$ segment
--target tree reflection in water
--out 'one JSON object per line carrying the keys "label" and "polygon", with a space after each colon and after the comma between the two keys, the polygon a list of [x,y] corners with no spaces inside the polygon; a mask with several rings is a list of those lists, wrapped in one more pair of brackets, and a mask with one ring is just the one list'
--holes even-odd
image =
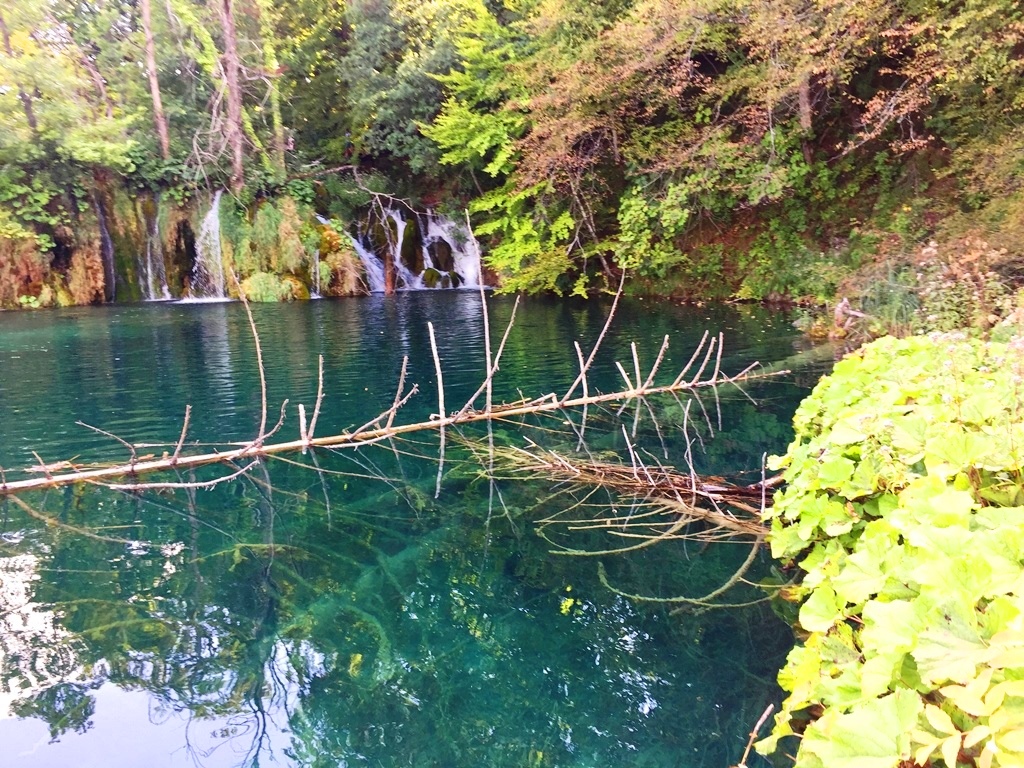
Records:
{"label": "tree reflection in water", "polygon": [[[211,489],[130,495],[90,486],[24,497],[34,516],[8,500],[2,558],[2,636],[6,698],[11,715],[46,721],[52,739],[98,757],[118,749],[117,721],[102,717],[108,705],[127,724],[144,705],[154,734],[146,760],[211,766],[280,763],[304,765],[613,765],[628,759],[644,765],[726,765],[741,752],[750,726],[775,692],[774,675],[789,644],[789,633],[763,608],[671,618],[664,610],[632,604],[600,587],[592,561],[552,556],[525,523],[544,513],[544,483],[505,482],[501,494],[509,514],[486,516],[490,488],[466,457],[451,455],[442,497],[433,500],[433,464],[408,458],[407,451],[430,457],[432,445],[407,444],[345,458],[325,452],[315,457],[322,474],[288,461],[271,461],[238,481]],[[734,569],[748,549],[717,545],[701,551],[673,542],[606,562],[616,584],[644,594],[701,594]],[[773,428],[738,407],[732,436],[727,424],[721,450],[752,450],[744,430]],[[49,746],[24,765],[48,765]],[[577,439],[546,430],[539,433],[555,443]],[[736,459],[711,453],[708,462]]]}

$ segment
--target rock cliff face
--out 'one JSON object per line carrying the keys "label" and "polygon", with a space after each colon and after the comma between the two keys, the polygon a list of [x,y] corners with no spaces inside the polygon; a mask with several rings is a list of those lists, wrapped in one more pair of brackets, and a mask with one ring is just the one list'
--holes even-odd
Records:
{"label": "rock cliff face", "polygon": [[27,308],[168,299],[187,294],[189,276],[195,260],[194,203],[178,206],[148,192],[136,193],[113,184],[101,184],[93,190],[87,206],[80,207],[72,221],[39,234],[36,238],[0,239],[0,308]]}
{"label": "rock cliff face", "polygon": [[0,308],[33,308],[82,304],[186,299],[207,300],[237,298],[240,287],[252,301],[274,301],[398,291],[477,287],[482,283],[479,249],[466,228],[432,212],[416,213],[395,208],[375,208],[351,223],[319,218],[312,208],[288,196],[260,200],[245,208],[220,191],[179,204],[166,195],[129,190],[112,182],[98,183],[74,222],[34,239],[0,239]]}

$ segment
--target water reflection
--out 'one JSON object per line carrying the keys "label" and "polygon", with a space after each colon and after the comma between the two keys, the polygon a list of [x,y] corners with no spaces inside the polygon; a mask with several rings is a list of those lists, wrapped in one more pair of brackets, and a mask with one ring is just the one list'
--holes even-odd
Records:
{"label": "water reflection", "polygon": [[[548,556],[539,538],[514,533],[501,517],[484,524],[481,485],[468,476],[451,478],[437,503],[420,487],[401,496],[359,478],[327,477],[334,518],[329,525],[313,474],[292,465],[275,463],[251,479],[222,490],[140,498],[97,489],[31,498],[32,515],[8,508],[8,528],[24,530],[43,518],[52,522],[28,537],[11,536],[5,555],[5,615],[21,612],[4,624],[8,714],[22,719],[0,721],[0,738],[17,747],[17,765],[61,765],[69,750],[105,766],[124,726],[155,732],[138,747],[158,764],[249,765],[270,760],[299,765],[612,765],[633,754],[653,765],[721,765],[737,752],[748,719],[774,692],[772,676],[789,635],[767,612],[683,621],[637,607],[600,587],[590,566]],[[667,549],[611,565],[616,579],[644,591],[690,589],[692,580],[671,575],[681,551]],[[736,565],[728,552],[687,553],[688,567],[710,581]],[[523,509],[540,487],[504,488],[511,509]],[[328,454],[320,463],[335,471],[351,465]],[[43,745],[36,719],[46,724],[52,744]],[[705,637],[730,635],[724,645]]]}
{"label": "water reflection", "polygon": [[[492,766],[725,766],[737,760],[753,723],[775,691],[773,680],[791,636],[767,609],[683,616],[626,601],[600,586],[594,560],[553,556],[531,526],[566,500],[545,483],[517,477],[500,484],[501,506],[470,455],[450,446],[441,497],[434,499],[436,436],[342,454],[323,452],[269,461],[240,481],[208,490],[150,492],[140,496],[85,486],[0,502],[0,642],[4,656],[0,732],[11,766],[115,765]],[[18,377],[0,370],[0,405],[20,410],[0,425],[0,438],[20,429],[49,455],[95,448],[92,436],[47,444],[55,424],[89,403],[118,403],[117,416],[133,438],[139,425],[175,439],[185,401],[208,415],[199,435],[249,434],[257,400],[245,322],[236,306],[145,307],[155,313],[102,316],[74,316],[68,328],[34,329],[34,339],[0,333],[0,357],[66,341],[74,352],[31,359]],[[330,425],[349,426],[390,403],[402,355],[414,357],[411,379],[429,387],[431,370],[423,310],[431,306],[453,392],[472,391],[483,365],[473,296],[400,302],[374,297],[356,305],[323,301],[306,307],[258,308],[272,394],[313,402],[316,352],[327,356]],[[798,389],[782,386],[752,391],[754,398],[705,403],[709,420],[694,427],[707,449],[697,460],[705,471],[726,472],[755,465],[763,452],[783,449]],[[577,366],[559,355],[575,338],[595,335],[603,321],[599,310],[539,302],[527,307],[506,351],[506,390],[534,393],[569,385]],[[702,549],[678,541],[606,561],[609,579],[627,591],[652,595],[704,594],[734,571],[747,549],[725,546]],[[654,399],[639,413],[634,441],[680,462],[685,403]],[[624,456],[623,432],[613,410],[593,409],[588,450]],[[639,351],[650,361],[672,323],[679,323],[679,357],[703,329],[668,315],[652,317]],[[529,429],[528,437],[558,451],[576,451],[577,436],[549,418]],[[745,342],[741,369],[755,354],[766,362],[793,354],[792,334]],[[84,395],[61,399],[38,375],[67,383],[83,375]],[[497,445],[523,445],[524,426],[499,423],[493,431]],[[726,312],[711,318],[736,331],[770,324]],[[602,548],[606,531],[574,532],[573,546]],[[502,328],[511,306],[497,301],[492,328]],[[31,397],[54,398],[49,414],[30,409]],[[595,386],[615,372],[606,360],[595,374]],[[610,344],[622,358],[630,340],[614,338]]]}

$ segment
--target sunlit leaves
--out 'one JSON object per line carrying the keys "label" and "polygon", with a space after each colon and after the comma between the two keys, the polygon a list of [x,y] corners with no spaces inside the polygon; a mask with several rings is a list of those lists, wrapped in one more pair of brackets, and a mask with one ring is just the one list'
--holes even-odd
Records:
{"label": "sunlit leaves", "polygon": [[910,730],[917,721],[922,709],[921,701],[913,692],[902,690],[882,698],[874,700],[848,714],[842,714],[835,710],[830,710],[810,726],[805,734],[797,764],[798,768],[894,768],[910,755]]}
{"label": "sunlit leaves", "polygon": [[[811,635],[792,655],[780,681],[791,693],[767,749],[791,729],[786,718],[807,707],[820,706],[822,715],[806,729],[797,765],[895,766],[913,757],[919,764],[1006,766],[1022,764],[1024,721],[1024,510],[1017,506],[1022,472],[1019,435],[1024,397],[1024,351],[1018,346],[939,337],[881,340],[841,362],[802,405],[796,417],[797,438],[776,466],[785,467],[788,483],[771,512],[773,554],[797,562],[804,573],[799,623]],[[853,740],[854,733],[878,730],[882,711],[893,722],[905,716],[902,727],[885,738]],[[849,644],[835,642],[841,631],[850,635]],[[839,524],[838,510],[847,512],[847,522]]]}

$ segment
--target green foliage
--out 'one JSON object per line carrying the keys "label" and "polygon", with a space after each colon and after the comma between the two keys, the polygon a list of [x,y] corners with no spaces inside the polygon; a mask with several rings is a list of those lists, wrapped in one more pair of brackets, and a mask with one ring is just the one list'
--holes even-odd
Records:
{"label": "green foliage", "polygon": [[261,270],[277,271],[277,262],[280,258],[279,237],[279,231],[284,219],[283,214],[279,208],[271,201],[264,201],[258,205],[252,220],[251,243],[254,255],[258,260]]}
{"label": "green foliage", "polygon": [[288,196],[282,196],[274,200],[264,199],[255,205],[255,211],[250,224],[248,210],[222,198],[221,228],[223,238],[227,243],[232,263],[240,278],[262,272],[277,274],[299,274],[304,270],[319,247],[319,235],[309,222],[310,212]]}
{"label": "green foliage", "polygon": [[356,32],[345,55],[338,64],[348,91],[353,145],[368,155],[401,159],[413,173],[433,172],[438,160],[438,147],[419,133],[418,125],[429,122],[436,116],[443,101],[442,87],[439,78],[451,72],[458,61],[454,38],[465,21],[480,11],[480,0],[448,0],[369,2],[364,0],[347,4],[346,20]]}
{"label": "green foliage", "polygon": [[500,108],[509,100],[525,95],[525,90],[517,79],[509,76],[509,68],[523,56],[523,43],[515,30],[501,24],[482,2],[468,3],[466,20],[452,42],[461,66],[436,78],[446,89],[447,96],[432,124],[421,126],[422,135],[436,143],[441,152],[440,162],[446,165],[464,165],[484,171],[488,176],[503,178],[514,171],[518,152],[515,144],[527,128],[527,118],[520,110]]}
{"label": "green foliage", "polygon": [[498,235],[496,243],[487,256],[487,265],[504,275],[502,291],[552,291],[561,294],[563,287],[561,279],[572,267],[568,246],[575,226],[571,214],[565,210],[548,210],[544,204],[546,185],[541,184],[525,190],[513,191],[508,185],[472,202],[470,211],[490,213],[491,219],[475,229],[476,234],[483,236]]}
{"label": "green foliage", "polygon": [[889,334],[901,336],[909,335],[916,327],[920,300],[918,296],[916,276],[912,265],[886,262],[865,275],[866,287],[860,292],[860,301],[862,309],[870,317],[869,335],[874,336]]}
{"label": "green foliage", "polygon": [[256,302],[277,302],[286,300],[292,297],[292,292],[289,284],[276,275],[265,272],[257,272],[242,280],[241,285],[242,292],[249,301]]}
{"label": "green foliage", "polygon": [[[248,207],[283,197],[298,205],[350,220],[368,198],[366,187],[462,212],[471,200],[508,290],[585,290],[596,273],[624,267],[644,281],[739,298],[825,298],[881,245],[894,257],[948,228],[947,242],[980,233],[1007,256],[998,272],[1024,283],[1024,173],[1019,126],[1024,110],[1024,16],[1014,0],[931,5],[823,0],[819,3],[703,0],[300,0],[282,5],[256,0],[234,3],[242,81],[229,89],[226,77],[227,35],[216,7],[191,0],[151,3],[152,64],[139,4],[117,0],[56,4],[14,0],[2,11],[10,39],[0,58],[0,237],[34,237],[44,251],[55,249],[55,228],[69,226],[106,184],[167,194],[182,206],[200,190],[227,186],[233,175],[228,135],[244,137],[244,186],[233,196]],[[242,271],[304,271],[314,236],[273,201],[274,210],[239,225],[233,254]],[[358,184],[325,172],[334,163],[359,172]],[[170,139],[165,154],[154,129],[162,110]],[[933,206],[929,187],[946,185],[937,192],[963,205]],[[927,310],[949,326],[956,312]],[[906,247],[893,255],[893,237]]]}
{"label": "green foliage", "polygon": [[1024,344],[983,343],[952,335],[902,339],[884,338],[841,361],[802,404],[793,420],[797,436],[784,457],[773,459],[774,468],[784,468],[787,484],[770,511],[772,555],[798,564],[804,578],[787,596],[802,602],[798,619],[806,639],[792,652],[779,680],[789,694],[771,737],[759,745],[771,752],[780,738],[793,732],[794,719],[810,717],[797,758],[797,767],[932,765],[1009,766],[1024,762],[1024,580]]}
{"label": "green foliage", "polygon": [[684,258],[676,243],[676,239],[685,233],[691,212],[686,206],[689,200],[681,184],[670,184],[662,198],[653,201],[643,194],[643,187],[639,185],[632,186],[619,202],[618,215],[619,228],[617,260],[620,266],[637,271],[641,274],[664,276],[666,271]]}
{"label": "green foliage", "polygon": [[60,198],[60,194],[50,174],[44,172],[30,175],[18,167],[0,168],[0,237],[8,239],[34,238],[39,248],[46,251],[55,245],[48,231],[68,221],[68,216]]}
{"label": "green foliage", "polygon": [[921,327],[931,330],[945,331],[968,328],[984,331],[994,324],[1011,307],[1007,287],[997,274],[990,269],[991,262],[1002,256],[982,240],[967,239],[941,253],[934,242],[922,250],[923,263],[920,268],[918,293],[920,297],[919,322]]}

